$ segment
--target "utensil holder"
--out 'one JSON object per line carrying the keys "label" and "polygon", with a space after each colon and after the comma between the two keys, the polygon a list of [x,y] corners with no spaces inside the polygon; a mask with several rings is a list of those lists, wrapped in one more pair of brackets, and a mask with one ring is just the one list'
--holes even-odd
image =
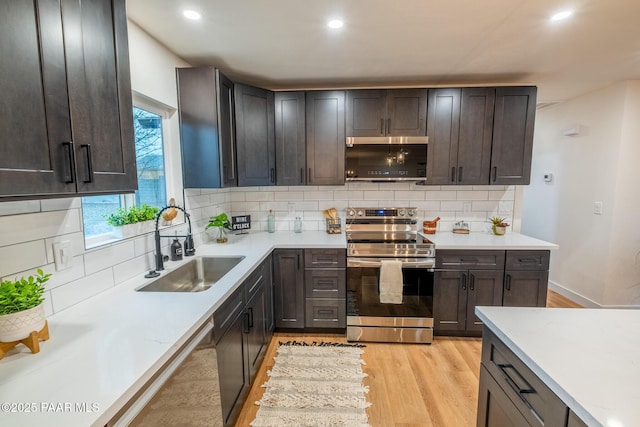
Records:
{"label": "utensil holder", "polygon": [[326,230],[328,234],[340,234],[342,233],[341,224],[341,219],[342,218],[339,217],[335,218],[326,218]]}

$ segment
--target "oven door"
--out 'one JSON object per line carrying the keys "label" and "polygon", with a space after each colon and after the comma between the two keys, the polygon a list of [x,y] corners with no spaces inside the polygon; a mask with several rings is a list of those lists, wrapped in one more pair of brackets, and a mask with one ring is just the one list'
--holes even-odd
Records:
{"label": "oven door", "polygon": [[403,296],[401,304],[380,303],[379,283],[381,258],[358,258],[348,257],[347,262],[347,337],[349,341],[400,342],[413,342],[430,343],[433,338],[433,318],[434,258],[403,258],[402,276],[403,280]]}

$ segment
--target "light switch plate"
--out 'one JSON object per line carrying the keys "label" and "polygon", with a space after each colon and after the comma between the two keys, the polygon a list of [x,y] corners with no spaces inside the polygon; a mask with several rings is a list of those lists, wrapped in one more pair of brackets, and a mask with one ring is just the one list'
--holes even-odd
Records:
{"label": "light switch plate", "polygon": [[601,202],[594,202],[593,205],[593,213],[598,215],[602,215],[603,211],[603,203]]}
{"label": "light switch plate", "polygon": [[65,240],[66,241],[57,242],[53,244],[53,249],[56,271],[58,271],[70,268],[73,264],[73,255],[71,247],[71,241]]}

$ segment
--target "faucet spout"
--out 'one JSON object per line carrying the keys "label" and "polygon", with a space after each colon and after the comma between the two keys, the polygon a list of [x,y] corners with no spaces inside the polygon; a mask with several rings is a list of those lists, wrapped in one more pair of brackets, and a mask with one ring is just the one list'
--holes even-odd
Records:
{"label": "faucet spout", "polygon": [[164,261],[161,249],[160,239],[161,237],[159,229],[159,220],[163,212],[172,208],[178,209],[184,213],[188,223],[188,233],[185,240],[184,251],[185,256],[193,256],[195,253],[195,248],[193,240],[191,223],[190,218],[190,214],[182,207],[175,205],[169,205],[161,208],[156,217],[155,224],[154,238],[155,240],[155,270],[160,271],[164,270]]}

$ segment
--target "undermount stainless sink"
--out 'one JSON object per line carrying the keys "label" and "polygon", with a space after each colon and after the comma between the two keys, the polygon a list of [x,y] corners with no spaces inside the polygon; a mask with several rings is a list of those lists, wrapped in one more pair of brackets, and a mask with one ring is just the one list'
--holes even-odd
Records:
{"label": "undermount stainless sink", "polygon": [[243,259],[246,257],[242,256],[213,256],[211,257],[198,257],[160,277],[152,282],[135,290],[142,292],[199,292],[209,289],[213,284],[219,280]]}

